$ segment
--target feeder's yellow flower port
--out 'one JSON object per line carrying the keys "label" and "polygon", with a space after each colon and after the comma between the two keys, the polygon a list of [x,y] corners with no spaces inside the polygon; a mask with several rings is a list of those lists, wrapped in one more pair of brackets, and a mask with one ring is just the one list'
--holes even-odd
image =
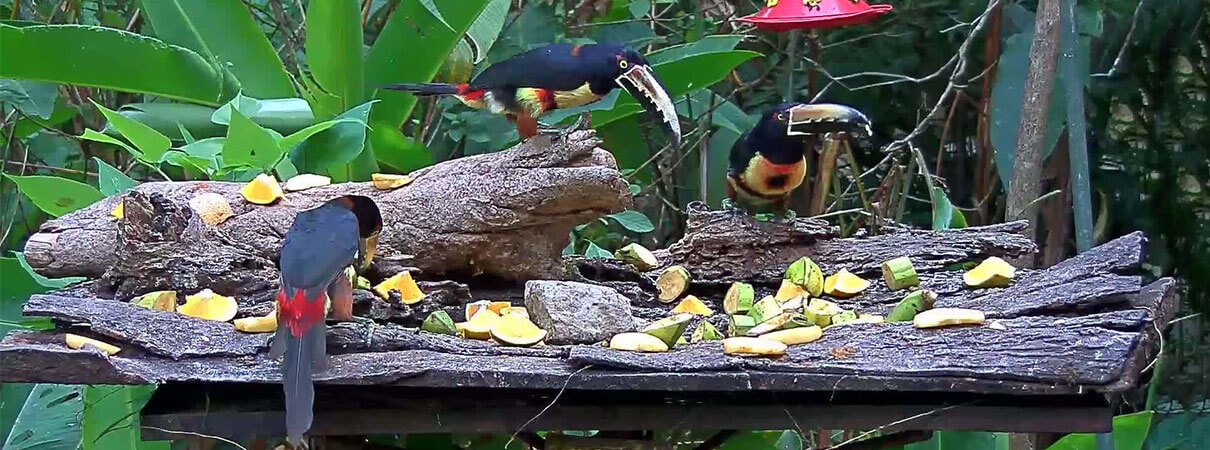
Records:
{"label": "feeder's yellow flower port", "polygon": [[86,345],[94,347],[103,351],[109,355],[117,354],[121,350],[119,347],[93,339],[69,333],[65,335],[65,342],[68,347],[74,349],[80,349]]}
{"label": "feeder's yellow flower port", "polygon": [[419,303],[426,295],[421,291],[409,272],[405,270],[383,281],[374,287],[375,292],[384,298],[389,299],[391,290],[400,291],[402,302],[409,305]]}
{"label": "feeder's yellow flower port", "polygon": [[374,188],[381,190],[391,190],[410,184],[413,180],[410,176],[404,175],[391,174],[373,173],[371,177]]}
{"label": "feeder's yellow flower port", "polygon": [[178,312],[185,315],[224,322],[232,320],[238,311],[238,305],[233,298],[217,294],[209,289],[204,289],[196,294],[187,296],[184,304],[177,308]]}
{"label": "feeder's yellow flower port", "polygon": [[281,187],[275,178],[268,174],[260,174],[251,181],[244,185],[241,191],[242,196],[248,201],[255,204],[266,205],[270,204],[283,197],[283,192]]}

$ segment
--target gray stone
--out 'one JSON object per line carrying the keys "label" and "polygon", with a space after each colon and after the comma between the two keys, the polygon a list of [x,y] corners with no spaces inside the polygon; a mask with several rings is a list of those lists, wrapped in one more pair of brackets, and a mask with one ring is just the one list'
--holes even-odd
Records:
{"label": "gray stone", "polygon": [[631,313],[629,300],[612,288],[590,284],[574,282],[534,280],[526,282],[524,300],[533,321],[541,328],[548,331],[546,342],[553,344],[592,343],[607,339],[618,333],[636,330],[636,322]]}

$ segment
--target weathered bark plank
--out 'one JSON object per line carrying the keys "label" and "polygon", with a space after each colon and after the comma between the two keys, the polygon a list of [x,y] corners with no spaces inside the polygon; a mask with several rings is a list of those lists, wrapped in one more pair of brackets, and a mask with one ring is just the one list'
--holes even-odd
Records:
{"label": "weathered bark plank", "polygon": [[786,266],[802,256],[809,256],[828,274],[846,267],[850,272],[868,277],[880,274],[882,262],[900,256],[910,256],[918,271],[934,271],[955,263],[981,259],[991,256],[1012,257],[1036,252],[1036,247],[1032,241],[1015,233],[1025,228],[1026,223],[1018,222],[982,227],[937,231],[902,230],[876,236],[836,239],[834,230],[823,221],[799,218],[792,226],[757,221],[749,216],[725,211],[710,211],[700,204],[692,204],[687,210],[690,216],[685,236],[667,249],[655,252],[662,266],[684,265],[695,277],[712,282],[741,281],[772,284],[782,277]]}
{"label": "weathered bark plank", "polygon": [[[378,191],[366,183],[348,183],[289,193],[273,206],[255,206],[241,199],[239,183],[211,182],[143,183],[124,196],[126,219],[119,220],[108,216],[116,200],[109,199],[47,223],[31,240],[25,255],[34,268],[47,276],[104,275],[121,297],[158,289],[192,291],[207,287],[226,295],[264,292],[277,284],[276,253],[296,213],[339,195],[354,194],[369,196],[380,206],[384,221],[374,268],[388,275],[412,266],[428,277],[487,274],[509,279],[557,278],[561,273],[561,253],[571,227],[626,208],[631,201],[627,184],[618,171],[612,155],[596,146],[601,142],[587,131],[572,134],[565,145],[548,136],[528,140],[509,150],[447,161],[412,173],[413,183],[393,191]],[[237,214],[218,226],[204,224],[187,204],[194,195],[205,192],[221,194]]]}

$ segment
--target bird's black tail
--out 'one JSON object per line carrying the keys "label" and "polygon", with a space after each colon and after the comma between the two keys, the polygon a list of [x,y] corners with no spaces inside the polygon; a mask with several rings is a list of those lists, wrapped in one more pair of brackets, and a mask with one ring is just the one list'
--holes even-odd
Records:
{"label": "bird's black tail", "polygon": [[390,84],[377,86],[377,88],[395,90],[407,91],[419,96],[440,95],[452,95],[461,94],[466,85],[458,85],[446,83],[401,83],[399,84]]}
{"label": "bird's black tail", "polygon": [[282,357],[282,375],[285,399],[287,437],[290,442],[296,445],[302,441],[304,434],[311,428],[313,416],[314,388],[312,378],[313,373],[327,370],[326,341],[325,343],[326,330],[322,322],[305,331],[302,337],[293,337],[288,326],[280,324],[274,337],[270,357]]}

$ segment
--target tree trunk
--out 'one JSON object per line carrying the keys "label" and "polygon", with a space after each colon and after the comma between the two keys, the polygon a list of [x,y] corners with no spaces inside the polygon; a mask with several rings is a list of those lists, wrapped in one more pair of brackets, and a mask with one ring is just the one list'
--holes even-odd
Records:
{"label": "tree trunk", "polygon": [[[1031,224],[1026,234],[1033,238],[1038,210],[1030,204],[1041,194],[1041,177],[1047,119],[1051,96],[1055,81],[1059,39],[1059,0],[1040,0],[1036,20],[1034,37],[1029,54],[1030,64],[1025,84],[1021,118],[1007,203],[1006,220],[1026,219]],[[1021,262],[1030,262],[1032,267],[1032,258]]]}

